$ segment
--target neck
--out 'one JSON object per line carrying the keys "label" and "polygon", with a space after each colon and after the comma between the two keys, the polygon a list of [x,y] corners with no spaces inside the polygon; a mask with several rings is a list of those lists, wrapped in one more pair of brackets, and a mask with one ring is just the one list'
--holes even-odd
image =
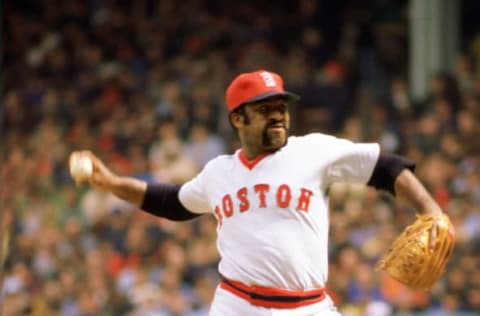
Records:
{"label": "neck", "polygon": [[242,147],[242,149],[246,158],[249,160],[253,160],[258,157],[267,153],[265,150],[255,150],[249,149],[245,147]]}

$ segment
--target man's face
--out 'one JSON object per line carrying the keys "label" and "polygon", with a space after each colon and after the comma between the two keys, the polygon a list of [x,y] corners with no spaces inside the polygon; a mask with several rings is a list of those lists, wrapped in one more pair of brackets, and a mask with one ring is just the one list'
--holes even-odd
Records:
{"label": "man's face", "polygon": [[243,143],[248,146],[253,147],[256,152],[261,152],[274,151],[282,147],[286,144],[290,125],[290,116],[288,110],[288,102],[282,97],[273,97],[255,103],[249,104],[245,106],[245,113],[242,124],[238,127],[239,131],[243,136]]}

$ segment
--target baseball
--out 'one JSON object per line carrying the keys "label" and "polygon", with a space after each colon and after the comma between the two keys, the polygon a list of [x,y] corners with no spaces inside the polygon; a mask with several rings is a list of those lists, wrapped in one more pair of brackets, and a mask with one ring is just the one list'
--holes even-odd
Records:
{"label": "baseball", "polygon": [[74,155],[70,161],[70,172],[75,181],[83,181],[87,180],[91,177],[93,170],[93,165],[91,160],[89,157],[85,156]]}

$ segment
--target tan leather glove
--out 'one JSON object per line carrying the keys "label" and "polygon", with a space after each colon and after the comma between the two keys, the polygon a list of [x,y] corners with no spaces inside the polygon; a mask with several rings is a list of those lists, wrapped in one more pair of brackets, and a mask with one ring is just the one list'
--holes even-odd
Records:
{"label": "tan leather glove", "polygon": [[[377,270],[383,270],[396,280],[416,290],[430,290],[443,273],[450,257],[452,253],[455,241],[455,234],[453,226],[449,218],[446,214],[436,215],[421,215],[417,214],[415,222],[407,227],[394,242],[389,250],[377,264]],[[431,238],[435,238],[432,243]]]}

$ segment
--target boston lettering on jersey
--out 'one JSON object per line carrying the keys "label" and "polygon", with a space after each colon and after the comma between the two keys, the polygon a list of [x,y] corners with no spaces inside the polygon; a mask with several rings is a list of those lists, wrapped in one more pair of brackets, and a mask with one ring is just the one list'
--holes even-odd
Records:
{"label": "boston lettering on jersey", "polygon": [[271,190],[271,186],[268,184],[257,184],[250,188],[242,187],[234,194],[225,194],[219,204],[215,206],[215,214],[220,225],[222,225],[224,217],[228,218],[232,216],[236,213],[243,213],[248,211],[253,208],[265,208],[271,205],[267,205],[267,196],[271,194],[275,194],[274,205],[280,208],[287,208],[294,206],[297,211],[301,211],[308,212],[310,205],[310,199],[314,192],[305,188],[300,188],[298,194],[298,198],[292,198],[292,190],[288,184],[281,184],[275,189]]}

